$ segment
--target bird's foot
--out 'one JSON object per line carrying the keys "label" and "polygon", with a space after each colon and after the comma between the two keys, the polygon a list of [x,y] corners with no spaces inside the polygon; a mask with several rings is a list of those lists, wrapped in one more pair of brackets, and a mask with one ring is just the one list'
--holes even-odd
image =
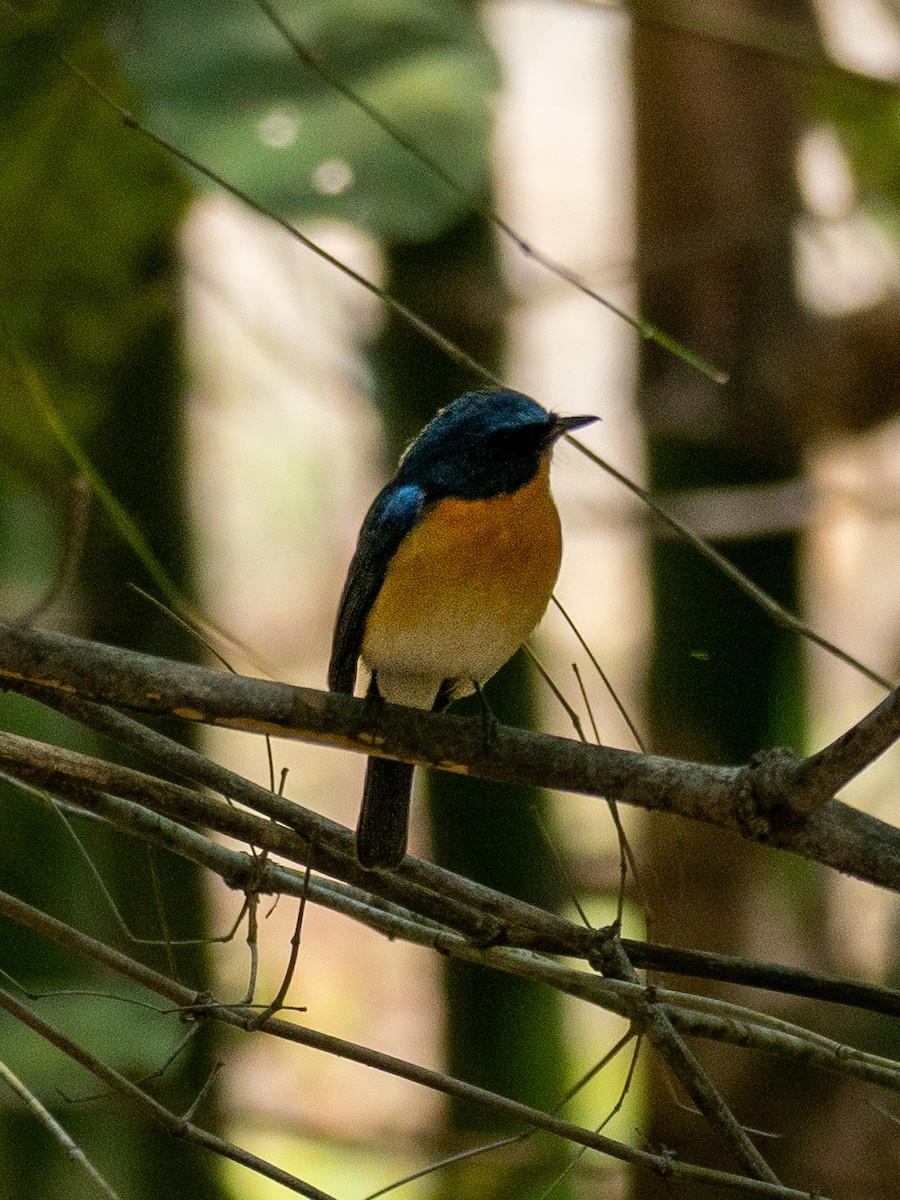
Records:
{"label": "bird's foot", "polygon": [[486,750],[496,741],[500,723],[490,706],[480,683],[473,680],[474,688],[480,702],[483,738]]}

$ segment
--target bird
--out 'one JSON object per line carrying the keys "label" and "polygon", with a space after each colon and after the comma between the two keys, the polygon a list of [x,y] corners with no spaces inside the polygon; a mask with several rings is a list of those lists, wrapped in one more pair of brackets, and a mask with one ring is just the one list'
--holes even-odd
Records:
{"label": "bird", "polygon": [[[478,690],[521,647],[546,610],[561,562],[561,524],[549,487],[549,465],[553,444],[569,431],[598,420],[595,415],[561,416],[513,390],[484,390],[465,393],[438,412],[403,453],[395,475],[374,499],[364,520],[338,608],[328,674],[330,691],[353,695],[360,660],[371,674],[367,698],[440,712],[453,700]],[[395,868],[405,858],[413,765],[370,756],[356,835],[356,858],[364,868]]]}

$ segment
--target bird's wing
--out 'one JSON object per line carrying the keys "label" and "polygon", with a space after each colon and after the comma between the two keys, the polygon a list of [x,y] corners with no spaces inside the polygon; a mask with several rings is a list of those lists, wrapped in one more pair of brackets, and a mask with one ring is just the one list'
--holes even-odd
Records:
{"label": "bird's wing", "polygon": [[356,676],[357,664],[367,617],[381,587],[387,566],[403,539],[417,524],[423,511],[425,496],[423,489],[411,484],[400,486],[389,484],[374,501],[363,523],[356,552],[350,566],[336,621],[328,677],[329,690],[352,694]]}

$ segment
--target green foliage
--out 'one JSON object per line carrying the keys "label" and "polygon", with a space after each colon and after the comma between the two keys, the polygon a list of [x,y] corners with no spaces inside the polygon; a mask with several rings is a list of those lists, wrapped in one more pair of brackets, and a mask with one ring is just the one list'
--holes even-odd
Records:
{"label": "green foliage", "polygon": [[[181,384],[176,326],[175,231],[191,188],[161,150],[126,128],[69,72],[61,51],[125,104],[130,102],[106,41],[107,5],[90,0],[86,4],[34,3],[24,12],[0,9],[0,601],[6,614],[16,616],[44,597],[74,530],[68,481],[78,470],[108,479],[110,488],[184,587],[179,431]],[[0,886],[115,943],[125,941],[71,837],[45,805],[4,785],[0,799],[6,833],[0,861]],[[175,649],[170,625],[129,598],[126,579],[144,580],[138,562],[123,552],[124,540],[94,505],[85,543],[71,542],[78,565],[51,616],[123,644]],[[176,1016],[148,1018],[147,1009],[87,995],[42,1000],[49,1021],[87,1044],[105,1061],[139,1078],[163,1064],[180,1035]],[[62,1104],[64,1124],[123,1195],[135,1200],[158,1193],[159,1163],[172,1161],[172,1141],[105,1094],[89,1105]],[[81,1177],[33,1118],[11,1111],[0,1122],[0,1200],[59,1200],[80,1193]],[[94,864],[130,924],[154,939],[160,934],[146,849],[106,830],[81,824],[79,831]],[[106,976],[85,976],[85,966],[44,939],[6,925],[3,931],[6,970],[41,993],[82,987],[108,995],[122,990]],[[31,1033],[5,1022],[0,1055],[52,1103],[60,1103],[53,1084],[75,1098],[97,1094],[98,1088]],[[158,1086],[157,1094],[181,1112],[196,1097],[211,1068],[209,1039],[194,1039]],[[157,865],[172,912],[189,914],[191,935],[204,935],[204,895],[194,868],[165,859]],[[18,704],[3,700],[3,727],[89,750],[81,731],[35,705]],[[209,1160],[193,1148],[181,1148],[166,1194],[200,1200],[221,1194]],[[201,988],[206,979],[201,951],[178,950],[178,967]],[[166,967],[165,953],[144,946],[140,953]]]}
{"label": "green foliage", "polygon": [[[284,38],[252,0],[223,0],[186,4],[166,0],[142,0],[114,30],[114,41],[129,78],[145,100],[145,115],[153,128],[266,204],[296,217],[345,219],[389,241],[432,237],[454,222],[465,203],[436,180],[361,111],[300,62]],[[498,84],[498,70],[472,5],[456,0],[436,5],[426,0],[314,0],[297,6],[283,5],[283,18],[297,39],[330,70],[440,161],[470,195],[482,193],[488,177],[489,97]]]}
{"label": "green foliage", "polygon": [[[121,363],[133,357],[137,345],[171,302],[169,288],[160,285],[158,254],[187,198],[189,188],[159,150],[121,128],[69,72],[54,51],[58,44],[114,92],[121,93],[114,66],[105,46],[99,6],[81,6],[77,26],[48,33],[35,19],[9,18],[0,27],[0,228],[5,249],[0,256],[0,317],[76,437],[99,428],[114,401]],[[62,462],[62,454],[44,424],[30,413],[20,372],[0,350],[0,429],[6,469],[43,486],[48,462]]]}
{"label": "green foliage", "polygon": [[878,211],[900,231],[900,100],[896,86],[877,79],[870,79],[834,68],[820,70],[813,78],[809,103],[814,116],[833,125],[850,160],[861,199],[871,208]]}

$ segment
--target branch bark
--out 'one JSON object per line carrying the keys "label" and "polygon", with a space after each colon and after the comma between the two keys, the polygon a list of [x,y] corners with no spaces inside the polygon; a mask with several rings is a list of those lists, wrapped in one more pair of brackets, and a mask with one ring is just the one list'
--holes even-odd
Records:
{"label": "branch bark", "polygon": [[[540,1129],[621,1160],[649,1170],[671,1182],[690,1180],[700,1185],[729,1186],[748,1195],[772,1197],[776,1200],[807,1200],[810,1194],[769,1181],[742,1177],[680,1161],[664,1153],[656,1154],[621,1143],[558,1117],[466,1083],[441,1072],[434,1071],[283,1019],[271,1018],[260,1027],[256,1010],[240,1005],[227,1005],[202,995],[83,934],[28,905],[0,894],[0,911],[38,931],[101,962],[175,1004],[187,1019],[215,1019],[250,1033],[274,1036],[392,1074],[443,1093],[482,1103],[533,1129]],[[239,1162],[279,1180],[299,1193],[328,1200],[325,1194],[275,1168],[268,1168],[248,1153],[212,1137],[161,1106],[134,1085],[101,1064],[70,1039],[42,1021],[24,1005],[0,989],[0,1006],[85,1066],[112,1089],[125,1095],[177,1136],[186,1136]]]}
{"label": "branch bark", "polygon": [[[720,1100],[681,1039],[685,1033],[740,1043],[897,1088],[900,1076],[895,1064],[857,1053],[751,1011],[720,1013],[680,995],[641,986],[618,940],[618,959],[604,980],[582,972],[564,971],[520,948],[566,945],[595,965],[602,935],[410,858],[395,872],[366,872],[355,862],[351,832],[210,762],[201,755],[84,695],[218,723],[238,724],[229,706],[249,702],[251,727],[265,724],[281,734],[319,739],[371,752],[372,737],[394,738],[393,717],[417,724],[422,714],[372,710],[371,706],[318,692],[226,676],[54,635],[29,634],[9,639],[18,645],[17,670],[2,655],[4,638],[0,636],[0,671],[14,687],[140,750],[183,777],[256,809],[266,820],[193,789],[10,735],[0,735],[0,761],[12,775],[70,798],[129,828],[118,793],[140,803],[145,834],[217,871],[234,887],[257,888],[247,856],[219,850],[216,862],[204,851],[202,835],[174,827],[173,822],[199,822],[367,888],[407,910],[406,919],[423,944],[514,973],[552,975],[543,981],[618,1012],[652,1034],[657,1045],[713,1125],[720,1129],[746,1171],[774,1190],[760,1194],[787,1195]],[[277,1034],[389,1070],[452,1094],[482,1100],[533,1125],[637,1163],[631,1148],[588,1142],[565,1122],[509,1101],[444,1076],[425,1079],[421,1070],[328,1037],[278,1023]],[[743,829],[749,837],[773,830],[755,796],[778,797],[770,779],[782,763],[790,772],[800,760],[789,754],[769,754],[745,769],[698,767],[726,793],[729,781],[745,789],[748,777],[758,780],[754,797],[732,796],[733,804],[744,803]],[[591,749],[581,768],[603,775],[613,762],[623,797],[645,766],[666,771],[699,766],[621,752]],[[481,724],[443,719],[399,735],[420,738],[430,756],[436,728],[451,749],[454,728],[463,746],[485,754]],[[560,762],[566,750],[584,751],[580,743],[502,730],[509,765],[534,753],[534,743],[552,744]],[[640,1161],[658,1172],[671,1173],[665,1156],[642,1156]],[[147,807],[171,819],[151,831],[146,824]],[[344,707],[335,728],[328,723],[330,703]],[[883,742],[887,717],[872,718]],[[519,939],[520,949],[494,945]],[[308,717],[319,706],[321,727]],[[307,722],[295,720],[298,709],[307,713]],[[231,871],[228,858],[244,860]],[[749,1179],[735,1185],[752,1191]],[[458,766],[471,767],[461,755]]]}
{"label": "branch bark", "polygon": [[709,765],[585,744],[554,736],[501,727],[487,744],[481,722],[445,714],[439,716],[390,705],[376,706],[344,696],[234,675],[115,648],[57,633],[39,632],[0,622],[0,679],[7,689],[33,695],[58,708],[73,698],[176,716],[186,720],[320,743],[360,753],[393,757],[499,781],[522,781],[680,815],[739,832],[745,838],[786,849],[872,883],[900,892],[900,830],[828,797],[893,743],[900,733],[900,704],[896,692],[831,746],[804,760],[789,751],[764,751],[742,767]]}

